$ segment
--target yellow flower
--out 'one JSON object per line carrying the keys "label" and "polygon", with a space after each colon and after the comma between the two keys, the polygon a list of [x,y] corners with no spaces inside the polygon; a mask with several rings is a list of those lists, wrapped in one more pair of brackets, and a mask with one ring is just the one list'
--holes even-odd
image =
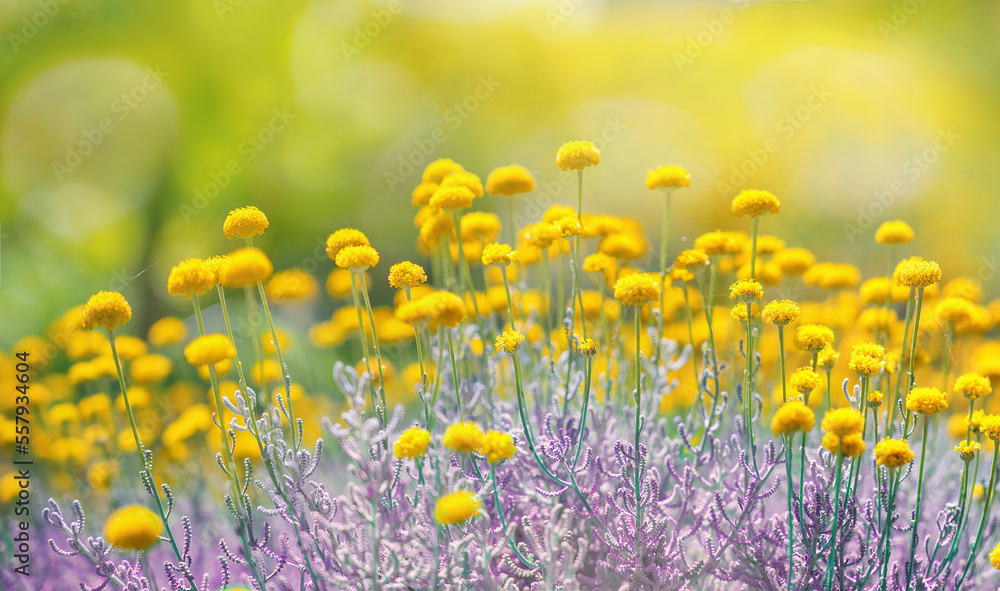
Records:
{"label": "yellow flower", "polygon": [[434,324],[454,328],[466,319],[467,313],[465,305],[460,297],[447,291],[437,291],[426,296],[417,301],[423,314],[424,318],[430,319]]}
{"label": "yellow flower", "polygon": [[816,260],[815,256],[808,250],[804,248],[791,248],[782,250],[774,255],[774,261],[781,269],[784,274],[789,275],[800,275],[804,273],[815,264]]}
{"label": "yellow flower", "polygon": [[106,522],[104,530],[104,538],[116,547],[131,550],[144,550],[157,541],[163,530],[162,523],[157,515],[143,507],[137,505],[122,508],[111,515]]}
{"label": "yellow flower", "polygon": [[823,435],[821,445],[835,455],[839,454],[848,457],[857,457],[864,453],[866,446],[863,439],[859,433],[853,433],[842,437],[830,432]]}
{"label": "yellow flower", "polygon": [[561,232],[552,224],[545,222],[540,222],[528,225],[521,229],[519,236],[520,242],[541,249],[548,248],[553,242],[561,237]]}
{"label": "yellow flower", "polygon": [[708,265],[710,261],[706,252],[697,248],[680,251],[676,259],[674,265],[674,269],[683,269],[692,272],[696,272],[701,268]]}
{"label": "yellow flower", "polygon": [[869,408],[878,408],[881,404],[885,395],[880,391],[876,390],[868,393],[866,402]]}
{"label": "yellow flower", "polygon": [[175,317],[164,317],[154,323],[148,331],[147,338],[150,343],[156,346],[165,346],[179,342],[183,340],[185,335],[186,330],[183,321]]}
{"label": "yellow flower", "polygon": [[981,444],[977,442],[971,442],[967,440],[963,440],[958,445],[954,446],[954,451],[959,453],[962,460],[967,463],[974,459],[976,452],[981,449]]}
{"label": "yellow flower", "polygon": [[[988,435],[993,441],[1000,441],[1000,415],[990,414],[989,415],[981,414],[979,420],[979,431]],[[973,421],[977,418],[975,412],[973,415]]]}
{"label": "yellow flower", "polygon": [[899,270],[899,280],[902,285],[910,287],[925,287],[937,283],[941,278],[941,271],[940,267],[936,262],[930,261],[907,261]]}
{"label": "yellow flower", "polygon": [[480,212],[470,212],[462,216],[460,220],[460,230],[463,241],[478,241],[484,243],[492,242],[498,236],[501,229],[501,225],[498,216],[492,213]]}
{"label": "yellow flower", "polygon": [[746,216],[757,217],[768,213],[775,214],[780,212],[781,206],[780,201],[771,193],[767,191],[747,189],[740,192],[734,199],[731,205],[732,212],[738,216]]}
{"label": "yellow flower", "polygon": [[365,234],[358,230],[351,228],[343,228],[331,234],[326,241],[326,248],[328,256],[332,260],[336,260],[337,254],[344,248],[351,246],[368,246],[371,244]]}
{"label": "yellow flower", "polygon": [[440,523],[447,525],[463,522],[478,513],[481,509],[481,504],[470,491],[458,491],[444,496],[437,501],[434,514],[436,520]]}
{"label": "yellow flower", "polygon": [[659,283],[659,278],[651,274],[643,273],[636,273],[619,279],[614,286],[614,295],[624,306],[638,305],[659,299],[661,287]]}
{"label": "yellow flower", "polygon": [[984,298],[983,288],[980,282],[973,278],[959,277],[948,282],[942,290],[942,297],[956,297],[965,299],[973,303],[981,303]]}
{"label": "yellow flower", "polygon": [[976,373],[968,373],[957,378],[954,384],[954,390],[971,400],[976,400],[985,396],[992,392],[992,386],[989,378]]}
{"label": "yellow flower", "polygon": [[989,555],[989,559],[991,564],[995,569],[1000,570],[1000,542],[992,551],[991,551]]}
{"label": "yellow flower", "polygon": [[[479,198],[484,195],[484,191],[482,183],[479,177],[473,173],[464,171],[459,171],[445,176],[440,182],[440,189],[444,189],[454,187],[465,187],[471,192],[474,198]],[[433,205],[433,196],[432,201],[431,205]]]}
{"label": "yellow flower", "polygon": [[483,265],[495,265],[504,267],[517,260],[517,251],[513,250],[509,245],[495,242],[484,247],[481,259]]}
{"label": "yellow flower", "polygon": [[162,380],[169,376],[172,369],[172,361],[168,357],[158,354],[151,354],[138,357],[131,362],[130,369],[130,374],[133,380],[140,383],[153,382]]}
{"label": "yellow flower", "polygon": [[563,144],[558,151],[556,159],[556,163],[559,168],[565,171],[574,170],[581,170],[586,167],[593,166],[599,164],[601,160],[600,152],[592,142],[586,141],[571,141]]}
{"label": "yellow flower", "polygon": [[430,442],[431,437],[429,432],[419,427],[414,426],[403,432],[395,442],[393,450],[396,457],[400,459],[407,458],[414,459],[423,456]]}
{"label": "yellow flower", "polygon": [[907,223],[901,220],[884,221],[878,228],[875,235],[875,239],[877,243],[886,244],[903,244],[908,243],[914,238],[914,231]]}
{"label": "yellow flower", "polygon": [[874,304],[882,304],[888,302],[890,298],[890,287],[889,280],[885,277],[878,277],[867,280],[861,284],[859,291],[860,297],[864,302]]}
{"label": "yellow flower", "polygon": [[442,158],[430,163],[425,169],[422,176],[422,181],[426,183],[439,183],[447,176],[459,172],[464,172],[465,170],[461,165],[448,158]]}
{"label": "yellow flower", "polygon": [[508,459],[512,458],[516,451],[511,435],[490,429],[484,436],[482,445],[479,451],[481,455],[485,456],[490,463],[496,463],[504,459]]}
{"label": "yellow flower", "polygon": [[695,248],[703,251],[709,255],[725,254],[729,248],[727,246],[730,239],[728,233],[717,231],[704,234],[696,238],[695,243]]}
{"label": "yellow flower", "polygon": [[472,191],[468,188],[464,186],[447,186],[441,185],[435,193],[428,204],[432,207],[449,210],[460,209],[466,209],[472,206],[475,197]]}
{"label": "yellow flower", "polygon": [[486,189],[489,194],[510,196],[535,190],[536,186],[535,179],[527,169],[518,165],[511,165],[495,169],[487,178]]}
{"label": "yellow flower", "polygon": [[378,252],[373,248],[369,246],[348,246],[339,251],[335,260],[338,267],[358,271],[362,271],[369,268],[377,266],[380,260]]}
{"label": "yellow flower", "polygon": [[220,283],[226,287],[237,288],[255,284],[259,281],[266,281],[273,272],[273,265],[267,255],[261,250],[255,247],[248,247],[234,251],[227,256],[220,269]]}
{"label": "yellow flower", "polygon": [[771,429],[774,435],[788,435],[797,431],[808,433],[815,426],[815,415],[813,411],[801,401],[797,400],[789,400],[784,403],[776,412],[771,422]]}
{"label": "yellow flower", "polygon": [[882,371],[885,354],[884,347],[871,342],[859,342],[853,347],[849,364],[850,369],[865,377],[872,377],[878,374]]}
{"label": "yellow flower", "polygon": [[864,420],[862,414],[849,408],[840,408],[827,412],[822,422],[821,426],[824,431],[842,437],[854,434],[860,434],[863,428]]}
{"label": "yellow flower", "polygon": [[639,258],[645,255],[649,249],[648,241],[640,234],[629,232],[612,234],[603,238],[598,245],[598,251],[617,259],[623,259],[630,260]]}
{"label": "yellow flower", "polygon": [[119,326],[128,322],[132,316],[132,310],[128,302],[120,293],[111,291],[102,291],[90,297],[82,310],[82,327],[86,329],[92,329],[100,326],[110,331],[115,329]]}
{"label": "yellow flower", "polygon": [[510,329],[505,329],[502,334],[496,337],[496,348],[500,351],[510,354],[515,353],[520,347],[525,338],[523,334],[516,330]]}
{"label": "yellow flower", "polygon": [[874,451],[876,458],[876,464],[885,466],[891,468],[898,468],[912,462],[915,455],[910,449],[907,442],[904,440],[885,438],[877,443]]}
{"label": "yellow flower", "polygon": [[785,242],[776,236],[763,235],[765,236],[758,236],[756,246],[756,255],[773,255],[781,251],[785,248]]}
{"label": "yellow flower", "polygon": [[821,325],[804,325],[797,328],[794,341],[795,346],[801,350],[811,352],[818,352],[831,345],[834,339],[833,331],[828,327]]}
{"label": "yellow flower", "polygon": [[275,301],[303,300],[313,298],[318,292],[318,283],[314,276],[303,269],[294,268],[275,273],[268,282],[265,289],[267,297]]}
{"label": "yellow flower", "polygon": [[[747,323],[747,305],[744,303],[737,303],[731,308],[730,313],[731,317],[743,323]],[[760,308],[758,302],[753,302],[750,307],[751,318],[756,318],[760,317]]]}
{"label": "yellow flower", "polygon": [[391,266],[388,278],[390,285],[397,289],[410,289],[423,284],[427,281],[427,274],[421,266],[409,261],[405,261]]}
{"label": "yellow flower", "polygon": [[794,301],[788,300],[773,300],[764,307],[762,314],[763,319],[778,326],[783,326],[788,324],[797,320],[800,314],[800,308]]}
{"label": "yellow flower", "polygon": [[588,273],[603,273],[605,277],[605,281],[610,285],[617,272],[617,260],[605,253],[597,252],[586,257],[583,262],[583,270]]}
{"label": "yellow flower", "polygon": [[475,423],[469,422],[459,422],[449,426],[443,437],[443,442],[446,447],[455,451],[469,453],[477,451],[482,447],[484,439],[484,434],[480,428]]}
{"label": "yellow flower", "polygon": [[427,206],[433,194],[439,186],[437,183],[423,182],[417,186],[412,193],[411,200],[412,205],[419,207]]}
{"label": "yellow flower", "polygon": [[938,389],[933,387],[920,387],[911,389],[906,398],[906,409],[928,415],[935,414],[947,409],[948,405],[946,395]]}
{"label": "yellow flower", "polygon": [[236,356],[236,350],[228,336],[218,333],[215,333],[197,337],[184,348],[184,355],[189,364],[196,366],[211,365],[216,364],[226,359],[230,359]]}
{"label": "yellow flower", "polygon": [[596,354],[599,344],[597,341],[589,338],[580,338],[576,344],[577,348],[580,353],[589,358],[593,358]]}
{"label": "yellow flower", "polygon": [[224,234],[229,241],[235,238],[248,238],[258,235],[262,235],[269,225],[269,221],[264,213],[256,207],[252,206],[249,206],[232,210],[228,215],[223,226],[223,230]]}
{"label": "yellow flower", "polygon": [[648,172],[646,180],[646,185],[648,189],[667,188],[673,187],[680,188],[690,186],[691,182],[690,174],[683,167],[674,165],[662,166]]}
{"label": "yellow flower", "polygon": [[763,288],[757,281],[750,279],[741,279],[730,285],[730,299],[738,299],[744,302],[749,302],[761,299],[763,292]]}
{"label": "yellow flower", "polygon": [[168,276],[167,288],[170,295],[184,295],[190,298],[194,294],[202,295],[218,283],[218,277],[211,267],[202,260],[197,258],[191,258],[181,262],[172,268]]}
{"label": "yellow flower", "polygon": [[791,386],[801,393],[804,394],[811,392],[821,386],[821,380],[819,375],[809,367],[802,367],[793,372],[789,380]]}

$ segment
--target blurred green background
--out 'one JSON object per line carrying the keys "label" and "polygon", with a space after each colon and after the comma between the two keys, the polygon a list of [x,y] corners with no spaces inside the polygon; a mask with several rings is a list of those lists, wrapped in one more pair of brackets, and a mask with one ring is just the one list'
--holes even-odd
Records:
{"label": "blurred green background", "polygon": [[[671,250],[706,230],[749,227],[729,214],[728,201],[741,187],[767,188],[783,199],[783,212],[763,228],[826,259],[857,263],[864,274],[884,273],[885,255],[873,242],[874,229],[885,219],[905,218],[918,232],[907,253],[940,260],[947,276],[976,275],[995,294],[1000,252],[996,137],[1000,136],[1000,3],[905,1],[702,2],[563,0],[368,2],[278,0],[4,0],[0,6],[0,196],[0,343],[4,349],[102,288],[123,290],[144,322],[187,304],[166,295],[165,276],[178,260],[229,251],[220,227],[228,210],[254,204],[269,215],[272,227],[260,242],[280,268],[305,265],[322,278],[333,265],[317,247],[332,230],[351,225],[366,231],[383,256],[377,299],[388,299],[382,270],[413,253],[417,236],[410,197],[424,164],[448,156],[484,177],[496,166],[517,162],[535,172],[540,190],[517,203],[521,222],[534,221],[552,202],[575,203],[575,183],[554,165],[555,150],[567,139],[593,139],[603,151],[602,164],[586,174],[585,209],[646,218],[655,245],[662,202],[642,184],[648,168],[679,163],[691,170],[694,185],[674,196]],[[488,196],[476,203],[481,210],[504,206]]]}

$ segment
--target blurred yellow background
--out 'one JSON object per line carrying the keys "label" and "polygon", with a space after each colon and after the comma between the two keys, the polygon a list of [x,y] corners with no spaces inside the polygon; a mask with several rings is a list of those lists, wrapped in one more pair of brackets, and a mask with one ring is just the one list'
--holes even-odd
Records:
{"label": "blurred yellow background", "polygon": [[[575,177],[561,175],[553,160],[565,140],[592,139],[602,150],[602,164],[586,174],[585,209],[648,218],[648,236],[656,244],[662,203],[643,183],[647,169],[674,162],[690,169],[694,183],[672,200],[671,252],[707,229],[750,227],[729,213],[728,202],[740,188],[766,188],[782,198],[783,211],[765,230],[816,252],[820,259],[854,262],[865,276],[885,273],[885,252],[874,250],[873,231],[885,219],[902,218],[918,232],[907,253],[940,260],[947,276],[976,275],[994,295],[1000,271],[997,139],[1000,135],[1000,2],[810,1],[797,2],[407,1],[194,0],[153,3],[130,0],[4,0],[0,13],[4,47],[0,56],[0,343],[5,349],[99,289],[121,289],[145,321],[187,304],[167,297],[164,278],[176,261],[229,251],[220,228],[226,213],[237,206],[255,204],[269,216],[272,227],[261,242],[279,267],[304,266],[322,278],[332,266],[319,246],[330,232],[346,225],[364,229],[383,256],[375,297],[387,301],[387,265],[413,255],[416,239],[410,195],[426,163],[447,156],[484,177],[497,166],[518,162],[534,172],[540,189],[518,202],[517,219],[534,222],[551,203],[575,204]],[[504,211],[497,198],[486,197],[476,207]]]}

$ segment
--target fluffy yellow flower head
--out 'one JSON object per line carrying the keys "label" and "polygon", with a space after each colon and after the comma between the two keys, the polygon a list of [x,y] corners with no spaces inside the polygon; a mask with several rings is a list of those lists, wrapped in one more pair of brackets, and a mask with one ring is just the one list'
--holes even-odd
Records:
{"label": "fluffy yellow flower head", "polygon": [[781,251],[785,248],[785,242],[776,236],[763,235],[757,237],[756,254],[761,255],[773,255]]}
{"label": "fluffy yellow flower head", "polygon": [[448,158],[442,158],[430,163],[425,169],[422,176],[422,182],[435,183],[439,184],[446,176],[456,173],[466,171],[461,165]]}
{"label": "fluffy yellow flower head", "polygon": [[581,170],[586,167],[593,166],[599,164],[601,160],[600,152],[592,142],[586,141],[571,141],[563,144],[558,151],[556,159],[556,163],[559,168],[565,171],[574,170]]}
{"label": "fluffy yellow flower head", "polygon": [[880,390],[875,390],[868,393],[866,402],[869,408],[878,408],[882,403],[884,395]]}
{"label": "fluffy yellow flower head", "polygon": [[649,251],[649,245],[644,236],[638,233],[630,232],[624,232],[607,236],[600,241],[598,245],[598,251],[618,259],[632,260],[643,256]]}
{"label": "fluffy yellow flower head", "polygon": [[963,440],[958,445],[954,446],[954,451],[958,453],[963,461],[967,463],[973,460],[977,451],[981,450],[981,444],[977,442],[971,442],[967,440]]}
{"label": "fluffy yellow flower head", "polygon": [[766,305],[762,312],[763,319],[778,326],[783,326],[788,324],[797,320],[800,314],[800,308],[794,301],[788,300],[773,300]]}
{"label": "fluffy yellow flower head", "polygon": [[104,538],[114,546],[119,548],[131,550],[144,550],[156,542],[163,531],[162,523],[156,514],[141,506],[128,506],[120,509],[111,515],[106,522],[104,530]]}
{"label": "fluffy yellow flower head", "polygon": [[835,455],[839,454],[848,457],[857,457],[864,453],[866,446],[863,439],[859,433],[853,433],[842,437],[829,432],[824,434],[821,442],[822,446]]}
{"label": "fluffy yellow flower head", "polygon": [[703,267],[708,265],[710,261],[706,251],[695,248],[681,251],[678,255],[674,264],[674,268],[687,270],[692,272],[696,272]]}
{"label": "fluffy yellow flower head", "polygon": [[578,351],[586,357],[593,358],[596,354],[599,344],[596,340],[588,338],[580,338],[576,344]]}
{"label": "fluffy yellow flower head", "polygon": [[956,297],[965,299],[973,303],[981,303],[984,298],[983,288],[981,284],[978,280],[967,277],[959,277],[948,282],[944,287],[942,291],[942,296],[947,297]]}
{"label": "fluffy yellow flower head", "polygon": [[427,206],[429,203],[432,196],[439,186],[437,183],[421,182],[414,190],[411,195],[411,202],[413,206],[420,207]]}
{"label": "fluffy yellow flower head", "polygon": [[162,380],[169,376],[172,369],[172,362],[170,358],[159,354],[151,354],[138,357],[132,361],[129,369],[132,379],[140,383],[154,382]]}
{"label": "fluffy yellow flower head", "polygon": [[[730,316],[742,323],[747,323],[747,303],[737,303],[730,309]],[[759,318],[761,313],[759,304],[756,301],[750,304],[750,315],[752,319]]]}
{"label": "fluffy yellow flower head", "polygon": [[429,432],[419,427],[414,426],[403,432],[395,442],[393,450],[396,457],[400,459],[407,458],[413,459],[423,456],[430,442],[431,437]]}
{"label": "fluffy yellow flower head", "polygon": [[481,504],[470,491],[458,491],[444,496],[437,501],[434,514],[436,519],[439,523],[447,525],[459,523],[465,521],[478,513],[481,509]]}
{"label": "fluffy yellow flower head", "polygon": [[147,335],[147,339],[153,346],[167,346],[182,341],[184,338],[186,330],[183,321],[176,317],[169,316],[157,320],[150,328]]}
{"label": "fluffy yellow flower head", "polygon": [[520,165],[511,165],[495,169],[487,178],[486,191],[493,195],[500,195],[511,196],[517,194],[526,193],[535,190],[536,186],[535,179],[529,171]]}
{"label": "fluffy yellow flower head", "polygon": [[198,337],[189,343],[184,349],[184,355],[189,364],[196,366],[213,365],[236,356],[236,350],[228,336],[218,333],[214,333]]}
{"label": "fluffy yellow flower head", "polygon": [[915,455],[910,449],[907,442],[904,440],[885,438],[877,443],[874,451],[876,458],[876,464],[885,466],[891,468],[898,468],[912,462]]}
{"label": "fluffy yellow flower head", "polygon": [[940,267],[937,262],[929,261],[908,261],[899,268],[899,280],[902,285],[910,287],[926,287],[934,284],[940,281],[942,275]]}
{"label": "fluffy yellow flower head", "polygon": [[954,391],[961,394],[971,400],[976,400],[985,396],[992,392],[992,386],[989,378],[976,373],[968,373],[957,378],[954,384]]}
{"label": "fluffy yellow flower head", "polygon": [[441,185],[435,193],[428,204],[432,207],[439,208],[447,210],[466,209],[472,206],[475,196],[472,190],[465,186],[457,185],[447,186]]}
{"label": "fluffy yellow flower head", "polygon": [[492,242],[499,235],[501,228],[501,224],[498,216],[492,213],[480,212],[470,212],[462,216],[460,220],[460,230],[463,241],[478,241],[484,243]]}
{"label": "fluffy yellow flower head", "polygon": [[[484,189],[480,178],[472,172],[462,171],[450,174],[443,178],[440,183],[440,188],[445,189],[455,187],[463,187],[468,189],[472,194],[474,198],[481,198],[484,194]],[[431,204],[433,206],[433,196]]]}
{"label": "fluffy yellow flower head", "polygon": [[800,275],[804,273],[815,264],[816,260],[815,255],[805,248],[800,248],[796,247],[782,250],[774,255],[774,261],[781,269],[785,275]]}
{"label": "fluffy yellow flower head", "polygon": [[504,459],[511,459],[516,452],[516,448],[513,442],[511,435],[490,429],[484,436],[482,445],[479,451],[481,455],[485,456],[490,463],[496,463]]}
{"label": "fluffy yellow flower head", "polygon": [[875,235],[875,239],[877,243],[886,244],[902,244],[909,243],[914,237],[914,231],[907,223],[901,220],[884,221],[878,228]]}
{"label": "fluffy yellow flower head", "polygon": [[920,387],[911,389],[906,398],[906,407],[907,409],[929,415],[938,413],[948,408],[947,397],[941,390],[933,387]]}
{"label": "fluffy yellow flower head", "polygon": [[[988,435],[993,441],[1000,441],[1000,415],[991,414],[987,415],[983,414],[979,420],[979,431]],[[973,418],[975,421],[976,415],[974,412]]]}
{"label": "fluffy yellow flower head", "polygon": [[667,188],[673,187],[678,188],[690,186],[691,182],[690,174],[683,167],[674,165],[662,166],[648,172],[646,180],[646,185],[648,189]]}
{"label": "fluffy yellow flower head", "polygon": [[748,189],[740,192],[734,199],[731,205],[732,212],[738,216],[745,216],[756,217],[770,213],[773,214],[780,212],[781,206],[780,201],[771,193],[767,191]]}
{"label": "fluffy yellow flower head", "polygon": [[802,367],[793,372],[789,380],[791,386],[801,393],[806,394],[813,391],[821,385],[821,380],[819,374],[812,370],[811,367]]}
{"label": "fluffy yellow flower head", "polygon": [[842,408],[832,410],[826,413],[821,425],[823,430],[838,436],[843,437],[854,434],[860,434],[863,428],[864,420],[862,414],[849,408]]}
{"label": "fluffy yellow flower head", "polygon": [[608,284],[611,283],[617,272],[618,267],[617,260],[613,257],[601,252],[597,252],[586,257],[583,262],[583,270],[588,273],[603,273]]}
{"label": "fluffy yellow flower head", "polygon": [[624,306],[638,305],[659,299],[661,288],[658,277],[645,273],[635,273],[619,279],[614,286],[614,295]]}
{"label": "fluffy yellow flower head", "polygon": [[348,246],[339,251],[335,261],[338,267],[351,270],[362,271],[369,268],[377,266],[380,260],[378,252],[370,246]]}
{"label": "fluffy yellow flower head", "polygon": [[815,415],[813,411],[801,401],[797,400],[788,400],[776,411],[771,423],[771,430],[776,435],[788,435],[798,431],[807,432],[811,431],[815,424]]}
{"label": "fluffy yellow flower head", "polygon": [[82,309],[82,328],[87,329],[92,329],[100,326],[110,331],[128,322],[132,316],[132,311],[130,305],[120,293],[111,291],[102,291],[92,295]]}
{"label": "fluffy yellow flower head", "polygon": [[445,291],[438,291],[427,295],[418,301],[425,313],[425,317],[431,320],[434,324],[454,328],[466,319],[467,313],[465,305],[461,298],[455,294]]}
{"label": "fluffy yellow flower head", "polygon": [[315,296],[319,291],[318,283],[314,276],[303,269],[294,268],[275,273],[266,285],[266,296],[275,301],[306,300]]}
{"label": "fluffy yellow flower head", "polygon": [[337,254],[344,248],[351,246],[370,246],[370,243],[365,234],[358,230],[351,228],[343,228],[331,234],[326,241],[326,248],[328,256],[332,260],[336,260]]}
{"label": "fluffy yellow flower head", "polygon": [[235,238],[248,238],[258,235],[262,235],[269,225],[269,222],[266,216],[261,210],[254,206],[240,207],[231,211],[224,222],[223,229],[224,234],[229,241]]}
{"label": "fluffy yellow flower head", "polygon": [[427,281],[427,276],[425,271],[421,266],[409,261],[404,261],[391,266],[388,278],[390,285],[397,289],[410,289],[423,284]]}
{"label": "fluffy yellow flower head", "polygon": [[991,564],[995,569],[1000,570],[1000,542],[992,551],[991,551],[989,555],[989,559]]}
{"label": "fluffy yellow flower head", "polygon": [[220,283],[226,287],[237,288],[255,284],[259,281],[266,281],[273,272],[273,265],[267,255],[261,250],[255,247],[246,247],[230,253],[222,264],[219,275]]}
{"label": "fluffy yellow flower head", "polygon": [[167,287],[170,295],[183,295],[190,297],[195,294],[202,295],[217,284],[217,275],[202,259],[192,258],[182,261],[173,267],[168,276]]}
{"label": "fluffy yellow flower head", "polygon": [[516,330],[510,329],[505,329],[502,334],[496,337],[496,349],[505,353],[512,354],[518,350],[525,338],[523,334]]}
{"label": "fluffy yellow flower head", "polygon": [[704,234],[696,238],[695,243],[695,248],[701,250],[709,255],[725,254],[727,251],[727,244],[730,239],[729,234],[718,230]]}
{"label": "fluffy yellow flower head", "polygon": [[833,343],[834,337],[833,331],[828,327],[821,325],[804,325],[797,328],[794,340],[795,346],[801,350],[811,352],[818,352],[829,346]]}
{"label": "fluffy yellow flower head", "polygon": [[469,422],[459,422],[449,426],[443,437],[443,442],[446,447],[455,451],[469,453],[477,451],[482,447],[484,439],[484,434],[480,428],[475,423]]}
{"label": "fluffy yellow flower head", "polygon": [[518,253],[508,245],[494,242],[484,247],[481,257],[482,265],[494,265],[504,267],[517,260]]}
{"label": "fluffy yellow flower head", "polygon": [[751,279],[741,279],[730,285],[730,298],[740,300],[744,302],[749,302],[759,300],[763,294],[763,289],[760,283]]}
{"label": "fluffy yellow flower head", "polygon": [[853,347],[849,364],[849,368],[864,377],[872,377],[882,372],[885,355],[885,351],[883,347],[874,343],[866,342],[859,342]]}

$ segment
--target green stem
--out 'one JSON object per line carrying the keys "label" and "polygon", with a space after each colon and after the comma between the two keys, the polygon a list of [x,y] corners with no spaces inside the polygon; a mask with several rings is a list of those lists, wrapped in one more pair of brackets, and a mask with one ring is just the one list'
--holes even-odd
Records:
{"label": "green stem", "polygon": [[785,438],[785,459],[786,469],[787,491],[788,527],[789,542],[788,547],[788,565],[787,584],[789,591],[791,591],[792,587],[794,560],[794,523],[792,499],[793,495],[791,439],[787,435]]}
{"label": "green stem", "polygon": [[635,429],[634,436],[634,452],[635,456],[634,477],[636,511],[635,522],[635,543],[636,571],[638,572],[642,564],[641,547],[642,507],[641,500],[641,464],[639,447],[640,443],[641,413],[641,339],[641,307],[637,304],[634,308],[635,330],[635,353],[636,385],[634,398],[636,403]]}
{"label": "green stem", "polygon": [[836,541],[838,530],[841,485],[842,479],[842,466],[844,461],[844,457],[841,450],[838,445],[837,463],[835,468],[836,472],[834,504],[833,505],[834,512],[832,524],[831,537],[828,547],[830,550],[828,557],[827,569],[824,579],[823,590],[827,591],[832,588],[834,568],[836,561],[837,552]]}
{"label": "green stem", "polygon": [[288,412],[288,418],[292,435],[293,449],[297,452],[301,443],[297,435],[297,425],[293,409],[293,405],[290,388],[291,384],[287,374],[288,370],[284,360],[274,322],[266,296],[265,290],[262,282],[258,280],[257,284],[259,293],[273,342],[277,359],[282,373],[282,383],[284,387],[285,395],[285,402]]}
{"label": "green stem", "polygon": [[910,553],[908,561],[910,567],[907,571],[906,584],[906,588],[908,589],[916,567],[914,561],[918,539],[918,529],[920,518],[920,514],[922,491],[924,468],[926,453],[926,445],[928,437],[929,417],[924,416],[921,449],[921,456],[918,475],[918,486],[912,530]]}
{"label": "green stem", "polygon": [[985,492],[986,497],[984,509],[980,525],[974,542],[970,551],[969,559],[955,588],[960,589],[968,574],[978,552],[989,516],[992,503],[995,496],[995,487],[998,459],[1000,455],[1000,441],[994,441],[993,461],[989,485]]}
{"label": "green stem", "polygon": [[378,369],[380,402],[382,407],[383,418],[384,422],[387,414],[387,406],[385,392],[384,372],[380,349],[372,308],[368,293],[366,281],[363,271],[355,271],[360,285],[360,290],[363,296],[373,338],[373,345],[375,352]]}

